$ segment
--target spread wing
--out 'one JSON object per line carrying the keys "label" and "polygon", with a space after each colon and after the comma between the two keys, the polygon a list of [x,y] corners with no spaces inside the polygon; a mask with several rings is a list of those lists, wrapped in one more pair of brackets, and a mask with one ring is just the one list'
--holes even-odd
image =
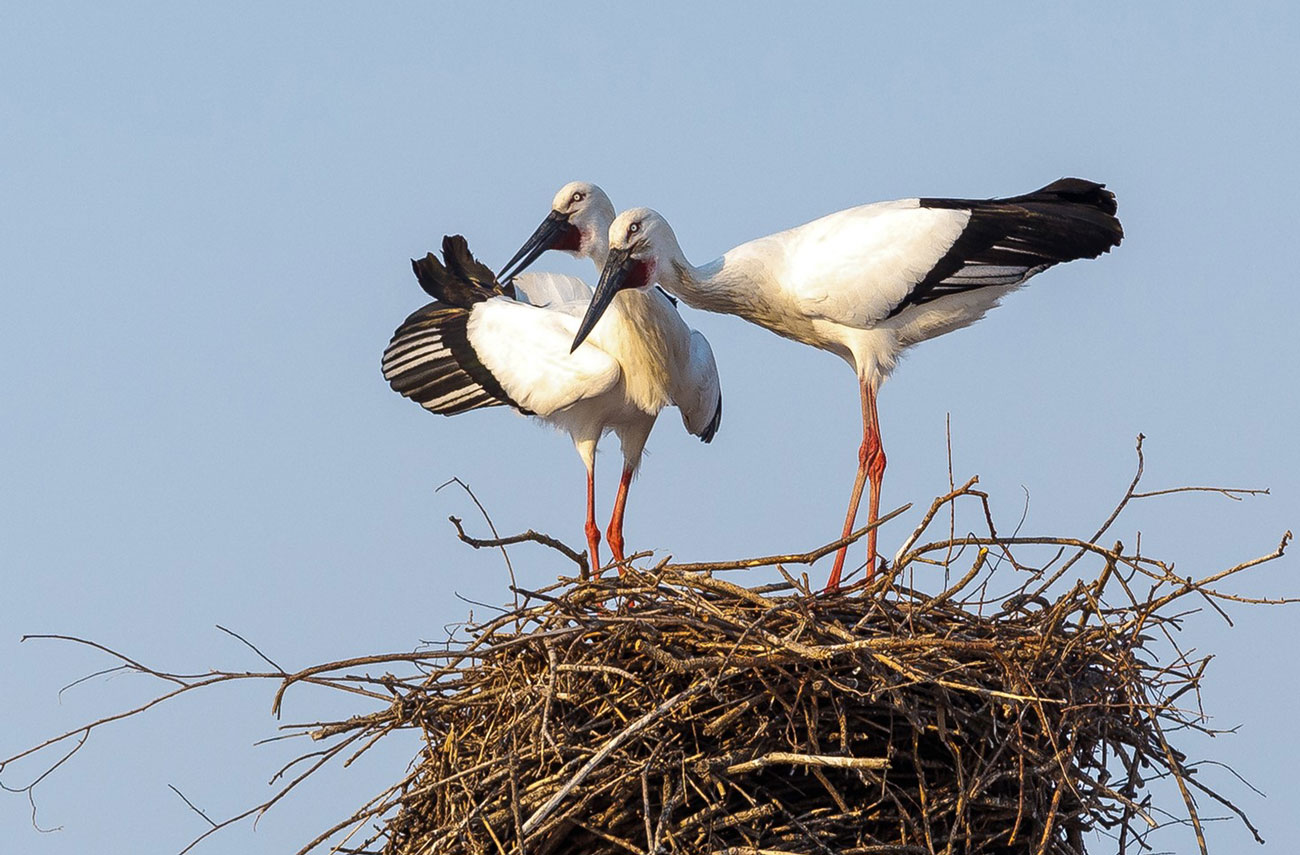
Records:
{"label": "spread wing", "polygon": [[[568,352],[591,292],[579,279],[549,274],[529,276],[538,297],[556,305],[539,306],[515,301],[513,286],[500,286],[491,271],[472,257],[462,236],[444,238],[442,263],[432,253],[411,263],[422,288],[437,300],[412,313],[395,332],[383,356],[382,372],[394,390],[434,412],[450,415],[482,407],[509,405],[525,413],[546,416],[587,397],[602,394],[618,382],[622,372],[617,362],[593,343],[585,344],[572,354]],[[571,307],[575,297],[581,301],[580,309]]]}
{"label": "spread wing", "polygon": [[621,368],[616,360],[593,343],[585,343],[571,354],[570,349],[581,319],[561,309],[542,308],[498,297],[482,304],[471,316],[467,325],[468,339],[482,363],[505,391],[524,410],[546,416],[586,398],[601,395],[615,386],[621,378]]}
{"label": "spread wing", "polygon": [[492,372],[485,366],[468,338],[467,326],[472,310],[435,301],[416,311],[397,329],[384,353],[382,363],[383,374],[394,390],[433,412],[449,415],[483,407],[508,405],[525,412],[530,412],[505,390]]}

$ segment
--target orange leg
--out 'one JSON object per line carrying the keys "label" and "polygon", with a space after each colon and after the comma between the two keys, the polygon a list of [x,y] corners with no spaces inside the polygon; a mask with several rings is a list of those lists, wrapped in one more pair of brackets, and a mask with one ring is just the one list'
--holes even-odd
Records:
{"label": "orange leg", "polygon": [[594,468],[588,468],[587,475],[587,507],[585,529],[588,545],[588,556],[591,572],[593,577],[599,576],[601,564],[599,557],[600,532],[595,519],[595,501]]}
{"label": "orange leg", "polygon": [[[623,471],[618,490],[610,523],[606,533],[608,543],[615,562],[621,562],[625,561],[624,550],[624,541],[622,532],[625,508],[627,500],[629,487],[633,476],[633,470],[625,467]],[[625,571],[621,565],[619,569],[620,575]]]}
{"label": "orange leg", "polygon": [[[868,525],[877,521],[879,513],[880,490],[886,463],[881,440],[876,405],[876,391],[864,382],[861,389],[863,425],[863,440],[859,450],[859,464],[848,508],[842,537],[846,538],[852,533],[865,481],[870,483]],[[848,548],[847,544],[837,552],[835,562],[825,590],[833,591],[838,589]],[[876,560],[876,528],[867,533],[867,580],[871,578],[874,572]]]}

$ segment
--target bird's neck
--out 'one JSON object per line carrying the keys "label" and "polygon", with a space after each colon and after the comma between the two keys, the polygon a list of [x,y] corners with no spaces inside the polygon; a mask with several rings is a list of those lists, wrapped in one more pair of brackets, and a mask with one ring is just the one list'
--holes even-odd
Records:
{"label": "bird's neck", "polygon": [[737,308],[744,305],[748,274],[736,260],[724,256],[698,267],[688,262],[679,249],[674,257],[670,257],[665,269],[658,272],[660,284],[691,307],[702,310],[734,314],[744,314]]}
{"label": "bird's neck", "polygon": [[667,270],[659,274],[663,286],[693,308],[737,316],[785,337],[820,347],[809,318],[790,310],[789,301],[772,271],[771,261],[756,253],[751,243],[733,249],[721,257],[699,267],[690,264],[680,253],[667,266]]}
{"label": "bird's neck", "polygon": [[597,230],[596,234],[591,237],[589,248],[586,248],[586,254],[592,260],[596,267],[598,273],[603,269],[609,254],[608,234]]}
{"label": "bird's neck", "polygon": [[613,219],[612,209],[607,219],[594,218],[589,225],[585,223],[580,227],[582,234],[579,251],[573,254],[579,258],[584,257],[591,259],[595,266],[598,275],[603,268],[609,255],[609,244],[608,231]]}

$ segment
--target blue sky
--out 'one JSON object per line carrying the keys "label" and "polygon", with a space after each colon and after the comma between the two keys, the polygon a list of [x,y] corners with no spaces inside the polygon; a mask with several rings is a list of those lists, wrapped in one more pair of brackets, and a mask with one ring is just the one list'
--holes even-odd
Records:
{"label": "blue sky", "polygon": [[[1197,494],[1139,505],[1116,534],[1196,575],[1269,551],[1300,518],[1295,271],[1300,13],[1290,4],[1001,5],[997,7],[747,4],[554,7],[144,4],[46,4],[7,9],[0,33],[0,362],[0,579],[0,756],[145,696],[154,688],[138,677],[91,681],[58,697],[58,688],[106,663],[68,645],[17,641],[23,633],[62,632],[97,639],[164,669],[256,668],[250,653],[212,627],[230,626],[289,667],[417,644],[480,602],[506,599],[500,558],[459,546],[445,516],[476,517],[464,494],[433,488],[455,475],[470,483],[503,532],[535,528],[581,544],[582,468],[566,438],[499,409],[443,420],[394,395],[379,376],[379,356],[393,328],[423,301],[406,261],[457,231],[492,265],[503,263],[546,212],[553,191],[573,178],[600,182],[620,208],[649,204],[670,218],[690,259],[703,262],[737,243],[856,203],[915,195],[988,196],[1021,193],[1068,174],[1106,182],[1117,194],[1128,239],[1110,256],[1049,271],[975,327],[926,344],[907,358],[881,393],[886,509],[947,491],[946,420],[951,419],[955,476],[980,475],[1005,525],[1014,525],[1030,496],[1025,532],[1079,536],[1093,531],[1132,476],[1134,436],[1147,434],[1147,485],[1269,486],[1272,496],[1239,503]],[[726,417],[712,446],[687,436],[671,412],[658,425],[628,508],[627,545],[696,560],[811,549],[838,534],[861,435],[853,376],[839,360],[721,316],[686,314],[713,342],[725,388]],[[212,815],[230,815],[265,797],[265,783],[293,747],[251,745],[274,732],[266,686],[211,692],[102,733],[37,791],[41,822],[62,832],[34,832],[23,797],[0,798],[4,848],[31,853],[175,851],[203,826],[166,786],[173,783]],[[1222,780],[1278,852],[1300,847],[1294,801],[1295,609],[1235,609],[1235,629],[1208,615],[1188,619],[1186,644],[1214,654],[1203,697],[1215,724],[1240,731],[1191,749],[1232,765],[1269,798]],[[279,852],[296,847],[394,778],[414,749],[409,743],[316,783],[251,827],[232,829],[199,851]],[[1252,595],[1296,594],[1291,558],[1239,585]],[[567,569],[548,554],[516,550],[521,584],[540,585]],[[290,695],[286,718],[318,718],[353,708],[306,691]],[[618,474],[612,441],[598,466],[601,513],[607,515]],[[1209,831],[1221,851],[1242,851],[1250,838],[1230,822]],[[880,536],[889,554],[920,516],[917,509]],[[540,267],[593,275],[565,257]]]}

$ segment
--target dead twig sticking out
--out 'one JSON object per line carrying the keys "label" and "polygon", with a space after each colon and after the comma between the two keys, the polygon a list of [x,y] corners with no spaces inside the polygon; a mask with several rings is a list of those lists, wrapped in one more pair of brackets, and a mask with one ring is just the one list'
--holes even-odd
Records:
{"label": "dead twig sticking out", "polygon": [[[450,515],[449,520],[455,527],[460,540],[474,548],[502,548],[509,545],[525,542],[535,542],[558,551],[579,566],[580,575],[585,579],[589,574],[589,567],[585,553],[578,553],[562,542],[545,534],[530,529],[523,533],[503,538],[481,539],[470,536],[463,529],[462,520]],[[516,585],[512,573],[512,586]]]}
{"label": "dead twig sticking out", "polygon": [[[453,483],[458,484],[478,508],[494,538],[500,540],[496,527],[486,509],[469,486],[458,477],[454,477],[435,488],[436,493]],[[512,588],[517,585],[514,569],[508,552],[503,544],[499,546],[509,575]],[[456,528],[460,531],[459,520],[455,520]],[[518,606],[517,598],[514,605]]]}

